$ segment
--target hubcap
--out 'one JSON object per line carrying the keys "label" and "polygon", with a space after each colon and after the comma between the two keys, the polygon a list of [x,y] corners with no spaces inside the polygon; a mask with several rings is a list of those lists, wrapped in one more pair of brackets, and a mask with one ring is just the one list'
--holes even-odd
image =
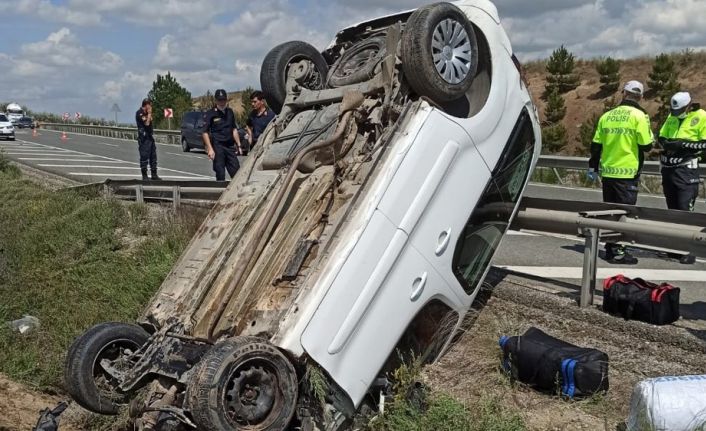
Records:
{"label": "hubcap", "polygon": [[442,78],[447,82],[451,84],[457,84],[464,80],[468,75],[470,71],[472,58],[472,47],[470,39],[463,25],[457,21],[449,18],[440,22],[434,30],[432,40],[432,51],[433,61],[437,71]]}
{"label": "hubcap", "polygon": [[276,387],[277,381],[270,371],[257,364],[252,364],[251,366],[242,368],[235,373],[227,389],[225,402],[228,413],[232,421],[240,425],[258,425],[266,420],[275,407],[277,395]]}

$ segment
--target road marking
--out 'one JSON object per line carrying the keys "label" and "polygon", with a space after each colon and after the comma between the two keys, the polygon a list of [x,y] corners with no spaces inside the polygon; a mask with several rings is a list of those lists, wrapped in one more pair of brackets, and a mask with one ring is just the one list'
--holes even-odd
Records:
{"label": "road marking", "polygon": [[[71,168],[83,168],[102,169],[100,168],[109,169],[135,169],[134,166],[109,166],[87,165],[73,165],[51,164],[38,164],[37,166],[44,167],[48,167]],[[101,160],[100,163],[104,163]]]}
{"label": "road marking", "polygon": [[[706,282],[706,271],[692,270],[665,270],[633,268],[620,267],[616,266],[615,268],[598,268],[597,273],[597,279],[605,279],[620,274],[630,278],[640,278],[657,281],[680,282]],[[583,267],[549,267],[527,266],[509,266],[495,265],[499,268],[543,278],[580,280],[582,279]]]}
{"label": "road marking", "polygon": [[520,231],[509,230],[507,233],[508,236],[517,236],[534,237],[539,236],[539,235],[531,233]]}
{"label": "road marking", "polygon": [[169,152],[166,152],[166,154],[168,154],[176,156],[189,158],[198,159],[203,159],[203,157],[198,157],[200,156],[182,154]]}
{"label": "road marking", "polygon": [[[17,160],[30,161],[52,161],[75,162],[90,162],[113,163],[125,163],[121,161],[102,160],[90,159],[82,159],[60,158],[51,157],[45,158],[21,157]],[[66,157],[74,157],[73,155]],[[98,156],[90,156],[93,157],[100,157]]]}
{"label": "road marking", "polygon": [[4,154],[9,155],[13,155],[17,156],[21,155],[26,156],[33,156],[31,155],[37,156],[39,155],[54,156],[66,154],[67,155],[70,153],[66,152],[57,152],[37,151],[31,152],[24,151],[20,152],[8,152]]}
{"label": "road marking", "polygon": [[119,147],[119,145],[106,143],[98,142],[96,142],[92,144],[94,144],[107,146],[114,147]]}
{"label": "road marking", "polygon": [[[134,166],[139,166],[139,163],[122,160],[105,156],[97,155],[92,154],[73,150],[61,150],[66,152],[65,154],[71,153],[83,156],[96,157],[106,160],[111,160],[116,161]],[[166,168],[160,168],[163,170],[168,170],[172,172],[180,173],[195,176],[201,178],[210,178],[210,176],[184,171]],[[59,149],[49,145],[41,144],[35,144],[46,148]],[[22,141],[28,143],[28,141]],[[191,178],[190,176],[185,178]]]}
{"label": "road marking", "polygon": [[[141,176],[138,174],[109,174],[89,173],[73,172],[69,172],[68,175],[83,176],[106,177],[133,177],[138,178]],[[195,176],[180,176],[160,175],[161,178],[166,179],[189,179],[196,180],[202,178],[209,178],[211,177]],[[157,182],[153,185],[159,185]]]}

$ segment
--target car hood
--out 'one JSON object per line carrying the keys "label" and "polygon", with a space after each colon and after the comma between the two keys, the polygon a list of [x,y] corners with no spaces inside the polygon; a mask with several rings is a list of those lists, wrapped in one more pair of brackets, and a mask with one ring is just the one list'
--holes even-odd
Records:
{"label": "car hood", "polygon": [[6,122],[0,121],[0,127],[6,127],[14,125],[9,121]]}

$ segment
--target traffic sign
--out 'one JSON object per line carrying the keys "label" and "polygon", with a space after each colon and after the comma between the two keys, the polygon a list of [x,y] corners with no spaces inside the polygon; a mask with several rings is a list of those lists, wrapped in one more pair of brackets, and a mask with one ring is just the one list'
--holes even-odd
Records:
{"label": "traffic sign", "polygon": [[70,114],[67,112],[65,112],[62,117],[63,121],[67,121],[70,117]]}
{"label": "traffic sign", "polygon": [[81,118],[81,114],[80,112],[76,112],[75,115],[75,119],[77,120]]}
{"label": "traffic sign", "polygon": [[164,117],[167,118],[173,118],[173,109],[171,108],[165,108],[164,111]]}

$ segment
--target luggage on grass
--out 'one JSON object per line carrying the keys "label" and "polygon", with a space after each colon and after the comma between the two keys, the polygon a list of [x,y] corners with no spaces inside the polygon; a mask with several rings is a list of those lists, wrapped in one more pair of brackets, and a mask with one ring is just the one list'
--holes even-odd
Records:
{"label": "luggage on grass", "polygon": [[607,354],[595,349],[579,347],[550,336],[536,328],[530,328],[522,336],[504,337],[500,338],[500,345],[503,352],[503,366],[511,375],[514,379],[532,386],[536,389],[544,391],[557,392],[570,398],[589,396],[599,392],[607,391],[609,387],[608,371],[609,359]]}
{"label": "luggage on grass", "polygon": [[621,275],[605,279],[603,290],[603,311],[615,315],[620,316],[628,320],[637,320],[656,325],[667,325],[675,322],[680,318],[679,305],[680,289],[667,283],[659,284],[651,283],[639,278],[631,279]]}

